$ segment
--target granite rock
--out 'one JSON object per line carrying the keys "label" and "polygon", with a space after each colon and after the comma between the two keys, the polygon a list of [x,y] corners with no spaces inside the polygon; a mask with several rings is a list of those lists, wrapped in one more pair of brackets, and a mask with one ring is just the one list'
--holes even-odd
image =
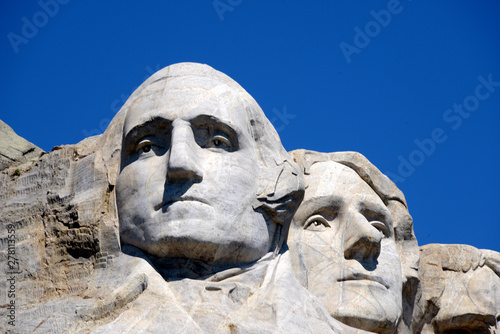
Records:
{"label": "granite rock", "polygon": [[418,290],[418,250],[411,219],[402,192],[384,175],[363,156],[355,152],[322,153],[304,150],[290,152],[305,174],[305,197],[295,216],[289,235],[289,244],[294,268],[299,281],[319,298],[333,317],[353,327],[379,333],[410,332],[414,301]]}
{"label": "granite rock", "polygon": [[465,331],[485,333],[498,331],[500,296],[500,254],[463,245],[427,245],[419,249],[404,194],[361,154],[354,152],[321,153],[303,150],[285,152],[278,135],[254,99],[232,79],[206,65],[182,62],[163,69],[152,75],[129,98],[102,135],[90,137],[77,144],[59,146],[46,153],[15,134],[5,123],[0,123],[0,330],[17,333],[111,333],[124,332],[161,333],[405,333]]}
{"label": "granite rock", "polygon": [[[303,178],[295,163],[284,149],[275,130],[258,105],[235,81],[205,65],[184,63],[170,66],[156,73],[137,89],[114,118],[104,134],[86,139],[78,144],[61,146],[44,155],[25,173],[14,177],[7,173],[1,173],[0,239],[3,245],[0,261],[12,281],[0,280],[0,318],[13,317],[16,331],[35,333],[142,332],[203,333],[351,333],[362,332],[344,325],[330,317],[318,299],[298,283],[292,271],[286,239],[290,221],[303,196]],[[184,230],[161,228],[177,221],[187,221]],[[172,229],[181,233],[168,235]]]}
{"label": "granite rock", "polygon": [[0,120],[0,171],[4,170],[10,167],[20,169],[20,170],[27,167],[39,157],[43,150],[19,136],[7,124]]}
{"label": "granite rock", "polygon": [[481,250],[468,245],[456,245],[431,244],[420,247],[421,257],[420,264],[421,270],[422,302],[425,312],[420,319],[418,330],[424,333],[449,333],[456,332],[479,333],[500,333],[500,253],[489,250]]}

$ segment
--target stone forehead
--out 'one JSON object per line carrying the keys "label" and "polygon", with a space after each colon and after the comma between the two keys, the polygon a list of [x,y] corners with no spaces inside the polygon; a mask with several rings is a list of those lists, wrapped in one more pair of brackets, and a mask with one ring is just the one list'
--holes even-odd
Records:
{"label": "stone forehead", "polygon": [[[260,109],[254,99],[237,83],[226,75],[206,65],[191,63],[182,63],[169,66],[155,73],[140,86],[133,95],[127,109],[126,124],[132,119],[142,118],[146,121],[151,110],[180,112],[188,111],[194,108],[201,110],[212,111],[232,123],[238,123],[245,122],[250,116],[247,108]],[[137,123],[137,119],[131,123]],[[131,113],[135,108],[139,108]]]}
{"label": "stone forehead", "polygon": [[188,81],[193,84],[199,85],[202,88],[210,88],[218,84],[224,84],[241,93],[248,94],[237,82],[222,72],[218,71],[207,65],[195,63],[179,63],[171,65],[160,70],[154,74],[141,85],[144,89],[149,86],[160,81],[169,80],[180,81]]}
{"label": "stone forehead", "polygon": [[[361,184],[369,188],[369,185],[352,169],[339,163],[332,161],[324,161],[320,162],[316,162],[310,166],[309,173],[305,175],[305,184],[307,188],[306,193],[306,197],[327,196],[331,195],[333,192],[337,191],[339,186],[341,187],[343,191],[347,189],[346,187],[350,188],[355,187]],[[377,194],[373,192],[375,196]]]}
{"label": "stone forehead", "polygon": [[187,76],[172,78],[166,77],[153,82],[142,90],[136,99],[133,104],[140,102],[143,103],[146,98],[156,105],[184,106],[189,105],[198,105],[203,104],[216,106],[225,105],[244,104],[246,99],[251,98],[247,93],[238,89],[238,87],[231,86],[224,82],[219,81],[211,77]]}
{"label": "stone forehead", "polygon": [[339,152],[325,153],[308,150],[301,149],[289,152],[294,158],[294,160],[300,167],[306,176],[312,165],[318,162],[327,161],[333,161],[341,164],[353,170],[386,202],[390,200],[395,200],[400,202],[407,208],[406,200],[403,194],[392,181],[372,164],[368,159],[358,152]]}
{"label": "stone forehead", "polygon": [[175,118],[191,113],[190,117],[198,113],[215,116],[242,134],[251,134],[250,119],[255,117],[255,113],[261,113],[265,117],[255,101],[240,85],[226,75],[206,65],[191,63],[182,63],[169,66],[157,72],[136,90],[127,109],[123,130],[124,135],[132,128],[149,120],[153,117],[167,114]]}

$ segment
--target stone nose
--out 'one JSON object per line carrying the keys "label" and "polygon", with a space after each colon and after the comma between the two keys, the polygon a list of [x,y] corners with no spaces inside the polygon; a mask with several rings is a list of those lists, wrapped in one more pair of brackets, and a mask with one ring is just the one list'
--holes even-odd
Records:
{"label": "stone nose", "polygon": [[380,254],[381,246],[381,242],[383,238],[383,234],[369,223],[370,222],[360,213],[357,212],[352,214],[351,218],[346,227],[346,232],[344,235],[344,257],[347,259],[354,259],[363,263],[375,263],[375,262]]}
{"label": "stone nose", "polygon": [[197,182],[201,181],[203,177],[202,169],[200,166],[200,157],[198,153],[199,147],[196,141],[190,124],[186,122],[180,122],[174,121],[172,128],[167,167],[167,183],[171,183],[179,181],[184,181],[191,180]]}

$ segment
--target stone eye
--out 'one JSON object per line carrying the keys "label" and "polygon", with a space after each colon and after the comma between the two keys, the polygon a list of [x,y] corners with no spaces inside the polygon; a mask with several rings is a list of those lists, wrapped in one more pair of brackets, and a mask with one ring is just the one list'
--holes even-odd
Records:
{"label": "stone eye", "polygon": [[195,120],[192,126],[195,139],[198,145],[202,148],[211,150],[216,153],[233,152],[238,150],[238,137],[236,132],[229,126],[223,123],[217,122],[210,118],[206,123],[197,123],[203,120]]}
{"label": "stone eye", "polygon": [[140,155],[140,154],[147,153],[151,151],[152,151],[153,146],[156,146],[156,144],[155,144],[149,140],[143,140],[137,145],[136,152],[136,153]]}
{"label": "stone eye", "polygon": [[387,227],[383,222],[379,221],[370,221],[370,222],[372,225],[374,227],[385,236],[388,236],[389,234]]}
{"label": "stone eye", "polygon": [[321,232],[327,229],[328,228],[330,228],[330,224],[328,222],[322,215],[317,214],[308,218],[305,223],[303,228],[310,231]]}
{"label": "stone eye", "polygon": [[384,235],[384,237],[389,237],[391,234],[390,230],[386,223],[386,219],[385,219],[383,214],[378,212],[381,210],[372,210],[367,208],[363,210],[362,209],[361,213],[372,226]]}
{"label": "stone eye", "polygon": [[229,151],[233,148],[231,143],[229,139],[221,135],[216,135],[210,139],[207,145],[207,147],[209,147],[227,150]]}

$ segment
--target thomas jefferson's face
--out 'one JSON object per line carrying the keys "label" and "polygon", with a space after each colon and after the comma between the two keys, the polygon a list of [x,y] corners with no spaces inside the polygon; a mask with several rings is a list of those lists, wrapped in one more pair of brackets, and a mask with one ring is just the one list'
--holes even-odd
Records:
{"label": "thomas jefferson's face", "polygon": [[295,223],[289,237],[289,242],[296,274],[301,276],[306,288],[319,298],[333,317],[354,327],[377,332],[390,332],[395,328],[402,311],[402,275],[400,258],[396,248],[391,215],[381,199],[352,169],[337,163],[329,161],[316,163],[311,166],[310,175],[305,175],[306,189],[304,199],[295,216]]}
{"label": "thomas jefferson's face", "polygon": [[146,88],[135,101],[128,112],[123,129],[122,164],[117,183],[117,203],[120,222],[120,235],[123,242],[133,245],[159,257],[175,257],[195,259],[218,263],[242,263],[257,260],[269,250],[274,231],[273,226],[268,227],[263,216],[252,209],[256,196],[259,177],[259,166],[256,148],[250,132],[249,122],[241,92],[211,78],[190,76],[169,78],[155,82]]}

